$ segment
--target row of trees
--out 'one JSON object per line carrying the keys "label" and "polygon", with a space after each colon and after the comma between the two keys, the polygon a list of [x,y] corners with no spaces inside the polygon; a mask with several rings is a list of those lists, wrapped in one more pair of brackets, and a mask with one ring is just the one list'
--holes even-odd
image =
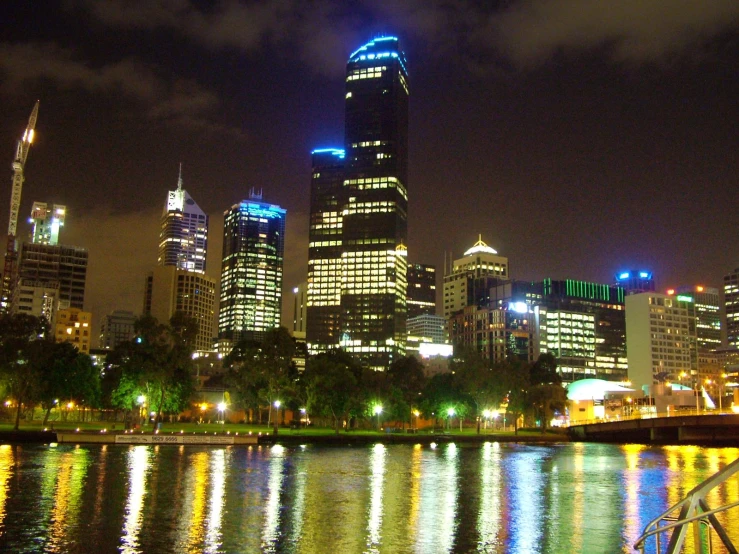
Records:
{"label": "row of trees", "polygon": [[[421,362],[412,356],[396,360],[385,373],[363,369],[353,357],[339,349],[308,358],[305,371],[299,374],[293,359],[304,354],[285,328],[269,330],[261,342],[241,341],[224,360],[226,370],[222,383],[236,400],[236,408],[243,408],[251,421],[261,421],[266,410],[267,423],[277,423],[271,408],[277,402],[296,413],[302,409],[339,431],[345,424],[347,429],[370,423],[381,405],[383,418],[404,425],[419,416],[438,422],[449,414],[479,423],[486,411],[504,407],[514,423],[521,415],[544,426],[556,411],[563,411],[565,399],[553,356],[544,354],[533,365],[514,360],[492,365],[475,351],[462,351],[451,362],[450,372],[427,377]],[[71,343],[54,343],[45,320],[21,314],[0,317],[0,385],[5,397],[14,399],[16,430],[23,408],[43,407],[46,421],[59,400],[87,407],[121,411],[128,422],[146,400],[147,408],[156,414],[155,424],[166,414],[178,414],[190,408],[195,396],[192,353],[199,322],[178,313],[166,325],[147,315],[135,322],[135,340],[123,343],[109,353],[103,370],[94,367],[89,356],[79,353]]]}
{"label": "row of trees", "polygon": [[446,418],[452,409],[456,416],[476,421],[479,425],[485,412],[504,406],[515,424],[522,415],[544,427],[553,414],[564,411],[565,395],[556,367],[556,359],[550,354],[543,354],[535,364],[528,364],[515,360],[492,365],[478,353],[472,350],[462,352],[451,361],[451,372],[427,377],[420,361],[413,357],[402,358],[393,363],[385,373],[364,369],[351,356],[339,349],[309,357],[304,373],[299,374],[293,362],[298,347],[285,328],[277,328],[268,332],[261,343],[242,341],[224,361],[227,369],[225,384],[237,401],[254,419],[261,421],[262,410],[266,408],[268,423],[272,418],[272,407],[276,402],[295,413],[304,408],[313,419],[321,418],[330,423],[338,433],[346,421],[347,429],[372,420],[376,409],[381,406],[384,419],[404,424],[413,422],[414,413],[435,421]]}
{"label": "row of trees", "polygon": [[192,357],[194,340],[198,329],[198,320],[177,313],[168,324],[162,324],[150,316],[141,317],[135,324],[135,340],[123,343],[108,354],[106,365],[102,370],[94,366],[90,357],[81,353],[70,343],[55,343],[45,319],[23,314],[0,316],[0,391],[3,397],[11,399],[15,410],[15,429],[18,429],[22,411],[41,406],[45,411],[44,424],[46,424],[52,409],[67,402],[88,408],[101,408],[124,412],[124,419],[129,422],[132,413],[142,408],[142,399],[146,399],[147,406],[156,412],[156,423],[167,413],[179,413],[187,408],[194,393],[194,384],[192,376]]}

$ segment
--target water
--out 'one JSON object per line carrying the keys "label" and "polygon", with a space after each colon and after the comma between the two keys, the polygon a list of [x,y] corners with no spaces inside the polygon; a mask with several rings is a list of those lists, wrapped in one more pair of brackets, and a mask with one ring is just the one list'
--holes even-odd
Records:
{"label": "water", "polygon": [[[210,448],[166,446],[0,446],[0,551],[35,552],[291,552],[299,553],[410,552],[601,553],[628,552],[648,522],[706,478],[739,456],[739,449],[625,446],[589,444],[533,445],[488,443],[481,445],[326,447],[240,447]],[[733,479],[707,499],[712,507],[739,498],[739,483]],[[723,520],[735,543],[739,543],[739,513],[733,509]]]}

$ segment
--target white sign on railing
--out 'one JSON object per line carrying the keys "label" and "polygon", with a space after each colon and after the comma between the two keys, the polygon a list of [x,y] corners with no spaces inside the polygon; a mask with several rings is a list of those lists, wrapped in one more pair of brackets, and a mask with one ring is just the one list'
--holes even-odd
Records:
{"label": "white sign on railing", "polygon": [[186,444],[217,445],[225,445],[234,444],[234,436],[228,436],[190,435],[159,435],[137,434],[120,434],[115,436],[115,444]]}

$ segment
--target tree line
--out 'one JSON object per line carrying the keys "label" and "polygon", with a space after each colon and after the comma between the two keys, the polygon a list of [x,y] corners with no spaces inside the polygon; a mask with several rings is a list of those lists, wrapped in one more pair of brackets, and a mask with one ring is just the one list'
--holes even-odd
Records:
{"label": "tree line", "polygon": [[[222,385],[235,401],[229,409],[243,409],[249,423],[266,423],[277,429],[279,413],[288,410],[339,431],[377,426],[380,420],[405,427],[422,418],[440,425],[452,417],[480,424],[490,411],[503,409],[515,427],[521,415],[532,427],[537,421],[543,430],[554,413],[564,411],[565,397],[554,356],[545,353],[532,365],[513,358],[493,365],[474,350],[459,350],[449,362],[450,371],[428,376],[421,361],[412,356],[396,359],[384,373],[363,368],[352,356],[338,348],[310,357],[283,326],[266,332],[262,341],[241,340],[223,360],[224,372],[212,378],[208,385]],[[45,319],[23,314],[0,316],[0,392],[12,401],[16,430],[23,411],[42,407],[45,425],[53,408],[67,402],[84,410],[107,409],[116,421],[121,413],[125,422],[134,422],[145,404],[157,423],[167,415],[174,417],[191,408],[197,393],[193,376],[193,355],[198,320],[177,312],[167,324],[146,315],[136,320],[134,338],[109,351],[103,368],[95,368],[89,356],[79,353],[71,343],[55,343]],[[307,359],[305,371],[299,372],[294,360],[301,356]]]}

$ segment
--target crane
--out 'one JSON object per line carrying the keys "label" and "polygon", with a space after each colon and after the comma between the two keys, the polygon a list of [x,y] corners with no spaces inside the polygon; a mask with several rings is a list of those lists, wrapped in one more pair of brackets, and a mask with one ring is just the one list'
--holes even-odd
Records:
{"label": "crane", "polygon": [[13,173],[7,243],[2,284],[2,297],[0,301],[0,310],[7,312],[9,308],[14,285],[14,281],[17,268],[17,258],[18,254],[16,242],[18,215],[20,208],[22,187],[24,179],[24,169],[30,147],[33,141],[39,106],[38,99],[32,110],[27,127],[22,137],[17,144],[16,154],[12,164]]}

